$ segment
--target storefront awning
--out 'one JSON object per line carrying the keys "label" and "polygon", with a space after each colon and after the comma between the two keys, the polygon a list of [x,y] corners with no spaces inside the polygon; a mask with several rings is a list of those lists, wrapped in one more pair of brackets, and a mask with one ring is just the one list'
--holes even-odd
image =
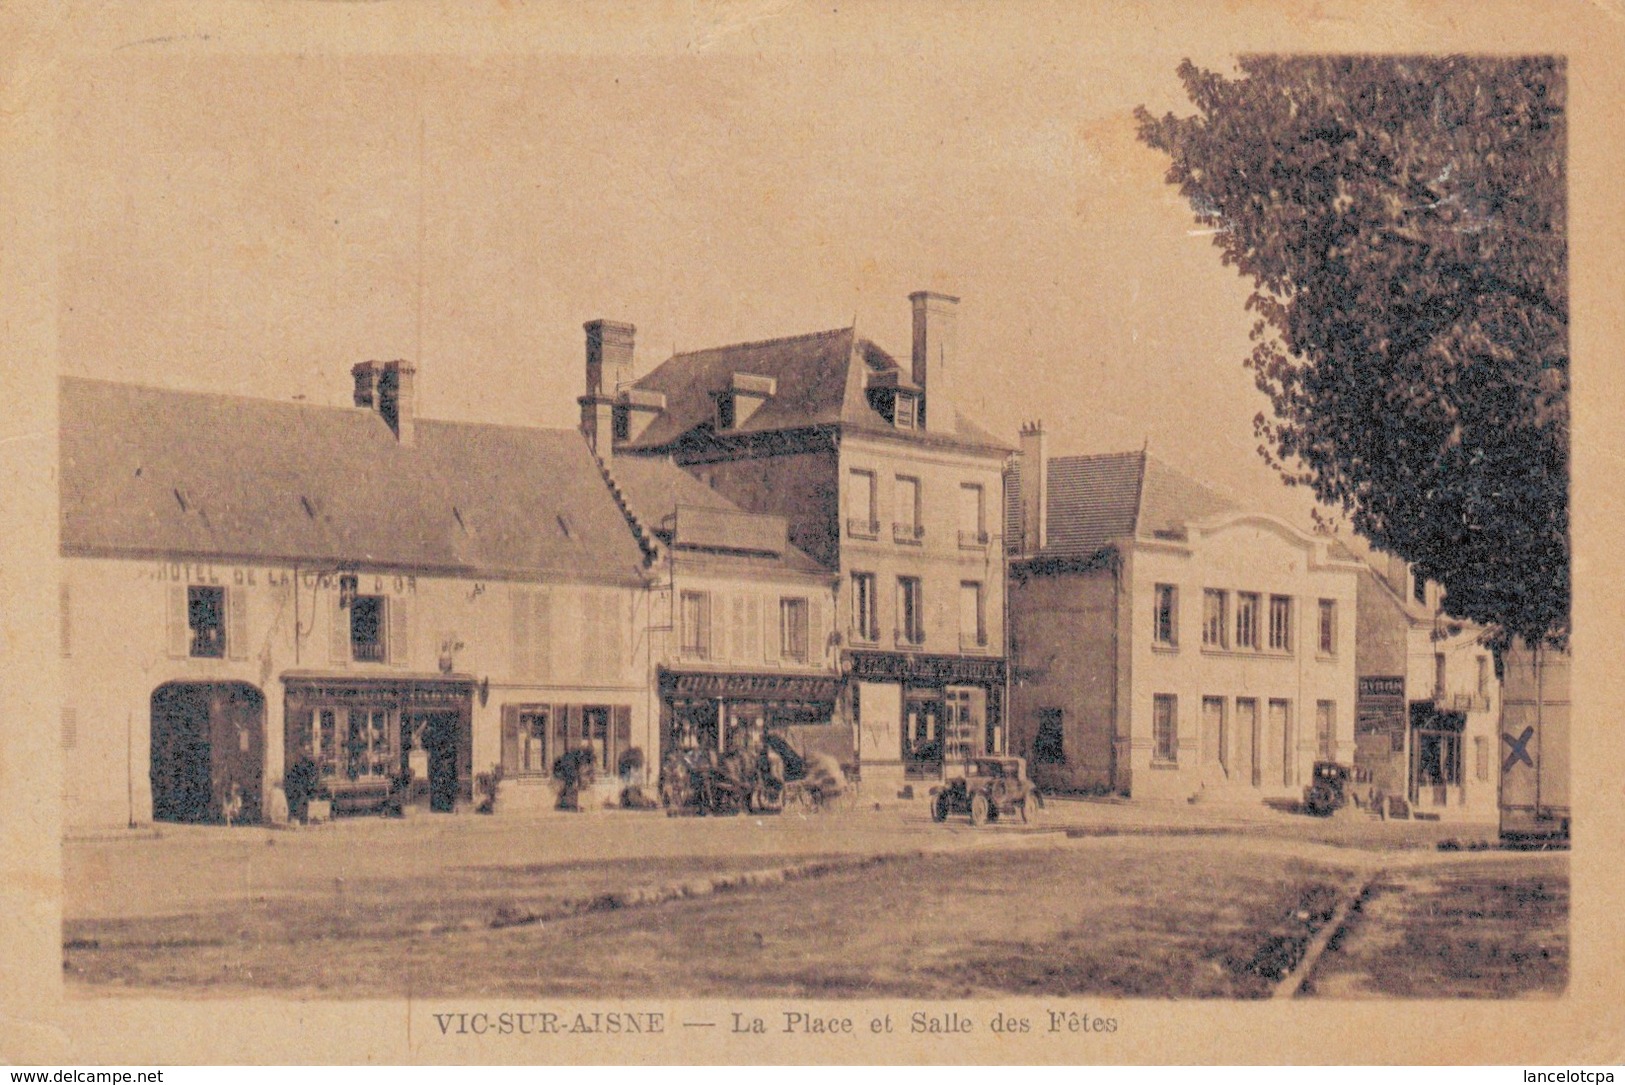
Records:
{"label": "storefront awning", "polygon": [[795,675],[764,673],[728,673],[671,671],[661,669],[659,679],[662,696],[680,696],[705,698],[821,702],[834,702],[839,690],[841,680],[833,676]]}

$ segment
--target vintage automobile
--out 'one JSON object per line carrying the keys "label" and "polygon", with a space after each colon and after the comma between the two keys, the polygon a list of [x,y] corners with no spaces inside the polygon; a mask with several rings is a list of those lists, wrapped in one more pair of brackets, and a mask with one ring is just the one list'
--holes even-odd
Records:
{"label": "vintage automobile", "polygon": [[933,821],[943,822],[952,814],[968,814],[972,824],[978,826],[1005,816],[1019,816],[1024,823],[1036,821],[1042,802],[1038,792],[1028,779],[1023,757],[981,756],[967,758],[961,772],[948,778],[944,785],[931,789],[931,806]]}
{"label": "vintage automobile", "polygon": [[1350,803],[1352,796],[1352,784],[1361,782],[1362,773],[1350,766],[1330,761],[1315,762],[1311,783],[1305,789],[1302,808],[1305,813],[1317,816],[1329,816]]}

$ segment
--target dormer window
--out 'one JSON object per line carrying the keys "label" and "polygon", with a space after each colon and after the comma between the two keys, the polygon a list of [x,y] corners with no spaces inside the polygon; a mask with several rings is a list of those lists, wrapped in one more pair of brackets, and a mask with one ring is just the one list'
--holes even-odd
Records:
{"label": "dormer window", "polygon": [[759,408],[776,393],[776,379],[769,377],[744,373],[734,373],[727,388],[715,394],[716,404],[716,428],[719,433],[733,430],[749,421]]}
{"label": "dormer window", "polygon": [[918,410],[917,397],[912,394],[904,392],[897,392],[895,400],[893,424],[899,429],[916,429]]}

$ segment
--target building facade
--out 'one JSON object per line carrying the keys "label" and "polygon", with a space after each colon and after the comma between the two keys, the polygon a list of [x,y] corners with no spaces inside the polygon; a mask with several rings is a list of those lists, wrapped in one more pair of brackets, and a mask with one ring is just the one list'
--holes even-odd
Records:
{"label": "building facade", "polygon": [[515,784],[546,781],[558,752],[586,744],[607,773],[627,748],[656,748],[646,654],[632,633],[649,620],[646,560],[580,434],[568,431],[448,423],[414,418],[410,365],[369,363],[356,367],[356,408],[338,409],[64,378],[61,388],[61,492],[64,820],[69,829],[175,821],[256,820],[271,816],[289,767],[306,758],[339,810],[404,805],[439,811],[466,808],[496,771]]}
{"label": "building facade", "polygon": [[1013,750],[1027,757],[1036,783],[1058,791],[1113,793],[1153,799],[1242,799],[1300,795],[1316,760],[1347,760],[1352,756],[1357,563],[1338,555],[1327,540],[1250,511],[1142,453],[1048,458],[1041,426],[1024,428],[1022,454],[1013,473],[1011,523],[1022,532],[1012,543],[1010,598]]}
{"label": "building facade", "polygon": [[1501,713],[1501,686],[1492,652],[1481,640],[1482,628],[1444,615],[1439,586],[1415,575],[1407,562],[1373,553],[1360,577],[1357,661],[1359,683],[1354,764],[1370,773],[1373,786],[1385,795],[1404,799],[1409,808],[1424,812],[1445,812],[1487,821],[1495,816],[1498,778],[1497,728]]}
{"label": "building facade", "polygon": [[831,659],[843,678],[834,711],[857,747],[850,759],[876,794],[942,774],[945,760],[1004,747],[1004,556],[997,517],[1003,503],[1003,467],[1011,450],[954,408],[952,380],[960,364],[955,337],[956,298],[923,292],[911,296],[914,342],[908,367],[851,328],[674,355],[643,377],[633,376],[633,327],[598,320],[588,325],[588,361],[582,425],[615,470],[621,459],[666,458],[742,510],[783,518],[788,542],[833,577]]}

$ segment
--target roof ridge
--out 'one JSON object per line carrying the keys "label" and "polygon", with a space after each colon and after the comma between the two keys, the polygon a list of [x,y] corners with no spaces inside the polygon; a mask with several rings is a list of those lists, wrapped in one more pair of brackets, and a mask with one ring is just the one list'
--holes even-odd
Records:
{"label": "roof ridge", "polygon": [[674,352],[669,358],[684,358],[733,350],[777,345],[797,341],[832,337],[856,332],[854,325],[813,332],[796,334],[759,340],[742,341],[701,348],[696,350]]}

